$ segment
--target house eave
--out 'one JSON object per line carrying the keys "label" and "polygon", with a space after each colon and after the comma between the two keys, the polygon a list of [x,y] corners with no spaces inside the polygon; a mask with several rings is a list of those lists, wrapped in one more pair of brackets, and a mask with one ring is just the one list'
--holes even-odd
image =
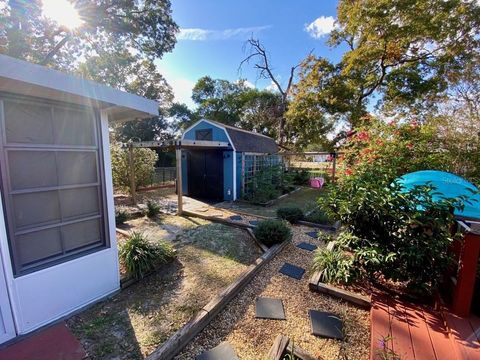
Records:
{"label": "house eave", "polygon": [[31,96],[44,99],[84,105],[106,110],[109,115],[109,120],[120,121],[147,118],[158,115],[158,102],[111,88],[101,84],[55,70],[0,54],[0,91],[18,95]]}

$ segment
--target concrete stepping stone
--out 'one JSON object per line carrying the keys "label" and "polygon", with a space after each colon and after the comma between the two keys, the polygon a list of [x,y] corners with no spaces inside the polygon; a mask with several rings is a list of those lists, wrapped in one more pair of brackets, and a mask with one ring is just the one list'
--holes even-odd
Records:
{"label": "concrete stepping stone", "polygon": [[259,222],[258,220],[250,220],[249,223],[254,226],[257,226]]}
{"label": "concrete stepping stone", "polygon": [[305,234],[315,239],[319,238],[318,237],[318,232],[314,231],[310,231],[312,232],[306,232]]}
{"label": "concrete stepping stone", "polygon": [[302,268],[288,263],[286,263],[280,268],[279,272],[287,276],[300,280],[305,272],[305,269]]}
{"label": "concrete stepping stone", "polygon": [[240,221],[244,219],[240,216],[238,215],[237,215],[233,215],[229,217],[231,220],[236,221]]}
{"label": "concrete stepping stone", "polygon": [[342,340],[344,338],[343,329],[343,322],[339,317],[332,313],[313,310],[309,310],[309,314],[311,326],[311,333],[314,335],[326,338],[338,339]]}
{"label": "concrete stepping stone", "polygon": [[196,360],[238,360],[236,353],[232,346],[226,341],[221,343],[217,346],[211,350],[207,351],[196,357]]}
{"label": "concrete stepping stone", "polygon": [[282,299],[264,298],[260,297],[256,299],[255,308],[255,317],[257,318],[264,319],[285,320],[285,314]]}
{"label": "concrete stepping stone", "polygon": [[302,242],[298,244],[297,247],[304,250],[311,251],[309,252],[316,250],[318,246],[304,242]]}

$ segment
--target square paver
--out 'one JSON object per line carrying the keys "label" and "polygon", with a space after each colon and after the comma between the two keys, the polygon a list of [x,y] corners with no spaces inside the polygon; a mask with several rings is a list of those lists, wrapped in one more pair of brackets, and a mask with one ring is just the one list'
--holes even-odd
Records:
{"label": "square paver", "polygon": [[285,320],[285,314],[282,299],[264,298],[260,297],[256,299],[255,308],[255,317],[263,319]]}
{"label": "square paver", "polygon": [[230,219],[234,221],[241,221],[243,218],[241,216],[237,215],[234,215],[230,216]]}
{"label": "square paver", "polygon": [[311,331],[313,335],[319,336],[327,338],[338,339],[344,339],[343,328],[343,322],[339,317],[332,313],[313,310],[309,310],[309,314],[311,326]]}
{"label": "square paver", "polygon": [[312,232],[306,232],[305,234],[315,239],[319,238],[318,237],[318,232],[314,231],[310,231]]}
{"label": "square paver", "polygon": [[313,251],[317,249],[317,246],[313,244],[311,244],[304,242],[302,242],[297,245],[298,248],[303,249],[309,251]]}
{"label": "square paver", "polygon": [[196,358],[196,360],[238,360],[236,353],[232,346],[227,342],[223,342],[214,348],[208,351],[203,353]]}
{"label": "square paver", "polygon": [[287,276],[300,280],[305,272],[305,269],[302,268],[288,263],[286,263],[280,268],[279,272]]}
{"label": "square paver", "polygon": [[254,226],[257,226],[259,222],[260,221],[254,220],[250,220],[249,223]]}

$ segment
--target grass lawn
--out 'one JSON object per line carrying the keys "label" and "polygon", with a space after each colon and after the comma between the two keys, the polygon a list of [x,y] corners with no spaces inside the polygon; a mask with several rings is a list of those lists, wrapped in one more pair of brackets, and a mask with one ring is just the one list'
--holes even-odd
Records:
{"label": "grass lawn", "polygon": [[325,193],[324,190],[321,190],[305,187],[276,202],[273,205],[265,207],[244,202],[235,202],[233,203],[225,202],[215,205],[217,206],[230,209],[234,211],[236,210],[246,212],[251,214],[271,217],[275,217],[277,209],[281,207],[286,207],[293,206],[300,207],[304,212],[304,213],[314,209],[317,205],[317,199]]}
{"label": "grass lawn", "polygon": [[127,223],[131,230],[143,232],[153,242],[163,239],[173,243],[177,251],[177,259],[156,273],[144,279],[116,295],[69,319],[68,324],[82,344],[92,359],[142,359],[165,341],[211,299],[234,280],[251,263],[261,254],[245,231],[197,219],[189,219],[166,215],[155,221],[144,218],[132,220]]}

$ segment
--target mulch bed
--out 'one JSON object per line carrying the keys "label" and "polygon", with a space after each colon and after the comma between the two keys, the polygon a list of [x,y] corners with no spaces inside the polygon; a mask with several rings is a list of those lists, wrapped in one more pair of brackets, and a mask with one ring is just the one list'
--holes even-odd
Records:
{"label": "mulch bed", "polygon": [[[254,278],[230,303],[185,349],[176,359],[191,359],[225,341],[229,342],[235,349],[239,359],[265,359],[272,344],[279,333],[288,336],[300,347],[317,357],[321,357],[326,360],[345,357],[352,359],[370,359],[370,327],[369,312],[340,300],[324,295],[311,292],[308,287],[309,271],[313,255],[312,253],[298,248],[297,244],[303,242],[314,244],[321,247],[325,244],[306,235],[308,228],[295,225],[293,241]],[[309,309],[331,312],[339,316],[344,323],[345,340],[330,340],[310,335]],[[286,321],[255,319],[255,299],[258,297],[276,298],[282,299],[285,309]],[[307,273],[300,281],[282,275],[278,271],[285,262],[307,269]]]}

